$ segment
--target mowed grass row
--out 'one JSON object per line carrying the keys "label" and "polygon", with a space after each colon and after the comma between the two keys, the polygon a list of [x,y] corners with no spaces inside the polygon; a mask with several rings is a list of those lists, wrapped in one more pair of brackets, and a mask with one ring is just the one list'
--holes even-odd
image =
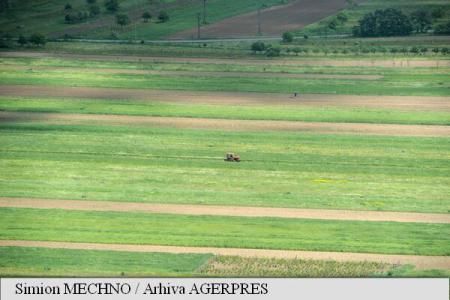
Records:
{"label": "mowed grass row", "polygon": [[[213,256],[209,254],[181,254],[159,253],[139,253],[115,251],[76,250],[64,249],[36,248],[11,247],[0,247],[0,275],[5,276],[110,276],[118,277],[123,276],[151,276],[168,277],[205,276],[237,277],[349,277],[389,276],[395,272],[399,273],[400,269],[385,264],[372,262],[344,262],[283,259],[247,258],[227,256]],[[444,276],[444,271],[432,271],[433,276]]]}
{"label": "mowed grass row", "polygon": [[[0,57],[0,65],[2,69],[12,69],[15,67],[26,67],[33,68],[46,67],[69,68],[84,68],[101,72],[103,68],[106,73],[109,69],[129,71],[137,70],[154,71],[181,71],[204,72],[235,72],[258,73],[303,74],[357,75],[377,75],[384,76],[389,75],[397,77],[402,76],[409,76],[413,73],[425,75],[445,75],[450,72],[450,68],[441,65],[447,61],[443,60],[439,67],[425,67],[409,68],[399,66],[407,66],[409,61],[414,61],[415,57],[402,58],[390,67],[358,67],[344,66],[336,67],[319,65],[323,58],[316,58],[318,62],[318,66],[306,66],[295,65],[295,63],[300,64],[307,59],[301,58],[292,59],[293,64],[285,64],[285,60],[267,60],[267,64],[262,64],[260,61],[266,58],[257,56],[250,59],[216,61],[211,58],[209,61],[197,62],[175,62],[163,61],[157,57],[153,57],[153,61],[139,60],[132,55],[126,56],[121,56],[120,60],[113,58],[100,60],[86,55],[86,57],[53,57],[48,54],[48,56],[36,57]],[[324,59],[344,61],[349,58],[344,57],[340,58],[335,58],[330,57]],[[357,57],[358,61],[374,61],[374,57],[369,59],[362,57]],[[387,57],[390,59],[396,59],[396,57]],[[307,62],[312,60],[308,57]],[[427,58],[423,57],[420,59],[424,60]],[[118,45],[109,45],[115,47]],[[133,47],[139,47],[137,44]],[[254,61],[255,58],[260,60]]]}
{"label": "mowed grass row", "polygon": [[78,277],[83,276],[112,276],[116,277],[125,276],[192,276],[198,268],[205,264],[213,256],[209,254],[181,254],[159,253],[142,253],[107,251],[81,250],[38,248],[10,247],[0,247],[0,275],[5,276],[63,276],[67,277],[72,276]]}
{"label": "mowed grass row", "polygon": [[430,224],[352,221],[330,221],[307,219],[263,218],[204,216],[194,216],[161,214],[110,212],[94,212],[61,210],[6,208],[0,208],[0,239],[9,240],[24,240],[126,244],[236,248],[294,250],[348,252],[393,254],[428,255],[450,255],[450,224]]}
{"label": "mowed grass row", "polygon": [[118,74],[103,72],[91,72],[80,70],[73,70],[69,72],[63,69],[41,71],[21,68],[0,68],[0,84],[17,84],[59,86],[75,86],[98,87],[177,90],[202,91],[260,92],[273,93],[291,93],[295,91],[303,93],[370,95],[448,96],[450,85],[447,74],[428,74],[412,73],[398,76],[390,75],[378,80],[332,79],[286,78],[275,77],[271,78],[243,77],[213,77],[203,74],[192,74],[192,76],[145,74]]}
{"label": "mowed grass row", "polygon": [[394,109],[379,109],[355,107],[274,105],[247,105],[205,104],[165,103],[154,101],[126,100],[85,99],[26,97],[16,97],[0,96],[0,111],[27,112],[73,113],[90,114],[107,114],[141,116],[186,117],[230,119],[241,120],[273,120],[296,121],[326,122],[363,123],[406,124],[437,125],[450,125],[450,112],[420,110],[409,111]]}
{"label": "mowed grass row", "polygon": [[[0,163],[0,196],[121,201],[160,203],[211,204],[253,206],[403,211],[448,213],[450,209],[449,192],[449,138],[429,138],[331,135],[275,132],[225,132],[210,130],[193,130],[115,126],[74,125],[16,124],[1,124]],[[243,160],[238,165],[222,161],[226,152],[238,152]]]}

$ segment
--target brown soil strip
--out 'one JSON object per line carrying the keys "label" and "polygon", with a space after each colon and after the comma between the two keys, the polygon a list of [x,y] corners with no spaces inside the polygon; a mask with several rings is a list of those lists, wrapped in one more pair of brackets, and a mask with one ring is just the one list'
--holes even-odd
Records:
{"label": "brown soil strip", "polygon": [[147,62],[184,63],[224,64],[237,65],[270,65],[309,66],[351,67],[448,67],[450,67],[450,60],[413,59],[362,59],[358,60],[341,58],[338,57],[334,59],[330,58],[313,57],[293,59],[292,58],[270,59],[250,59],[228,58],[202,58],[180,57],[161,57],[141,56],[119,55],[87,55],[63,53],[35,52],[27,52],[11,51],[9,52],[0,52],[0,57],[23,57],[42,58],[46,57],[78,59],[85,60],[112,61]]}
{"label": "brown soil strip", "polygon": [[[338,11],[346,7],[346,0],[296,0],[289,4],[285,5],[275,6],[268,9],[261,10],[261,33],[265,36],[275,36],[279,37],[284,32],[300,29],[310,24],[318,21],[326,17],[334,14]],[[201,38],[233,38],[252,37],[258,35],[258,22],[257,11],[229,18],[224,20],[201,28]],[[179,39],[184,39],[197,37],[197,28],[193,28],[170,36],[170,38]]]}
{"label": "brown soil strip", "polygon": [[435,214],[421,213],[365,211],[334,210],[314,209],[277,208],[255,207],[219,206],[205,205],[156,204],[121,202],[95,201],[63,200],[35,199],[37,198],[0,198],[0,207],[32,208],[47,209],[59,209],[72,210],[95,211],[134,212],[179,214],[190,215],[240,216],[245,217],[265,217],[288,218],[310,219],[333,220],[372,221],[410,222],[419,223],[437,223],[450,224],[450,214]]}
{"label": "brown soil strip", "polygon": [[450,269],[450,257],[444,256],[426,256],[404,255],[371,254],[365,253],[329,252],[279,250],[252,249],[230,248],[194,247],[147,245],[111,244],[83,243],[59,242],[35,241],[7,240],[0,240],[0,247],[37,247],[63,249],[90,250],[118,251],[131,252],[153,252],[174,253],[178,254],[185,253],[208,253],[218,255],[264,258],[298,259],[317,260],[328,260],[342,262],[354,262],[369,261],[393,264],[408,264],[415,265],[417,269]]}
{"label": "brown soil strip", "polygon": [[195,104],[242,105],[275,105],[310,106],[361,107],[385,109],[412,110],[421,110],[450,111],[450,97],[406,96],[370,96],[348,95],[310,94],[301,94],[295,98],[291,95],[285,94],[255,93],[219,92],[175,91],[132,89],[110,88],[72,87],[57,87],[22,85],[0,85],[0,95],[5,96],[40,97],[63,97],[101,99],[124,99],[145,100],[161,102]]}
{"label": "brown soil strip", "polygon": [[308,74],[269,72],[262,73],[252,72],[214,72],[192,71],[165,71],[143,70],[108,68],[85,68],[63,67],[53,67],[33,66],[32,68],[24,66],[0,66],[2,70],[23,70],[44,71],[75,72],[109,74],[146,75],[172,76],[189,77],[205,77],[232,78],[236,77],[249,78],[277,78],[310,79],[329,79],[352,80],[376,80],[384,78],[384,76],[376,75],[364,75],[318,74]]}
{"label": "brown soil strip", "polygon": [[164,127],[186,129],[203,129],[233,131],[281,131],[308,132],[330,134],[349,134],[403,136],[450,137],[450,126],[428,125],[403,125],[381,124],[349,123],[332,123],[310,122],[282,121],[229,120],[221,119],[188,118],[170,117],[158,117],[111,115],[78,114],[42,113],[7,112],[0,112],[0,122],[33,121],[40,121],[50,124],[98,124],[121,125],[134,125]]}

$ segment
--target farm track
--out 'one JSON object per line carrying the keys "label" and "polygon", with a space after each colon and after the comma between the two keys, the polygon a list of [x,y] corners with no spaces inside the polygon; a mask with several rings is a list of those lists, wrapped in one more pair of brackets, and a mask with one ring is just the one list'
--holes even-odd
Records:
{"label": "farm track", "polygon": [[159,204],[120,202],[101,201],[69,200],[63,200],[28,198],[14,198],[0,197],[0,207],[74,210],[89,211],[137,212],[190,215],[238,216],[243,217],[263,217],[286,218],[333,220],[356,221],[404,222],[419,223],[435,223],[450,224],[450,214],[415,213],[401,212],[377,211],[361,211],[339,210],[313,209],[280,208],[231,206],[195,205],[171,204]]}
{"label": "farm track", "polygon": [[0,123],[9,122],[42,122],[47,124],[64,125],[90,124],[97,125],[133,125],[163,127],[186,129],[200,129],[234,131],[282,131],[305,132],[332,134],[384,135],[389,136],[410,136],[433,137],[450,137],[450,126],[430,125],[404,125],[382,124],[350,123],[301,122],[291,121],[270,121],[248,120],[211,119],[201,118],[159,117],[114,115],[82,114],[40,113],[16,112],[0,112]]}
{"label": "farm track", "polygon": [[42,71],[75,72],[109,74],[142,75],[172,76],[189,77],[195,76],[198,77],[240,78],[287,78],[310,79],[331,79],[354,80],[376,80],[383,79],[385,76],[375,75],[352,75],[330,74],[306,74],[292,73],[270,72],[216,72],[194,71],[166,71],[144,70],[123,69],[113,68],[84,68],[64,67],[58,66],[54,67],[40,66],[33,66],[32,68],[25,66],[7,65],[9,66],[1,66],[1,69],[6,70],[25,70]]}
{"label": "farm track", "polygon": [[233,248],[193,247],[150,245],[110,244],[61,242],[41,241],[5,240],[0,240],[0,247],[30,247],[83,250],[121,251],[128,252],[157,252],[181,254],[182,253],[208,253],[218,255],[265,258],[297,259],[312,260],[329,260],[341,262],[354,262],[369,261],[393,264],[408,264],[415,265],[416,269],[422,270],[429,269],[450,269],[450,257],[444,256],[426,256],[404,255],[393,255],[362,253],[336,252],[295,251],[289,250],[277,250],[255,249]]}
{"label": "farm track", "polygon": [[0,95],[5,96],[38,97],[63,97],[97,99],[127,99],[152,101],[172,103],[199,104],[236,105],[252,105],[313,106],[356,107],[405,110],[450,111],[450,97],[416,96],[371,96],[316,94],[302,94],[295,98],[287,94],[257,93],[222,92],[172,91],[158,90],[84,87],[57,87],[26,85],[0,85]]}
{"label": "farm track", "polygon": [[37,58],[43,58],[47,57],[54,58],[65,58],[85,60],[108,61],[145,62],[180,63],[222,64],[237,65],[269,65],[292,66],[311,66],[350,67],[390,67],[397,68],[401,67],[405,68],[428,67],[450,67],[450,60],[412,59],[362,59],[358,60],[352,59],[347,59],[338,57],[334,59],[329,58],[315,57],[299,58],[295,59],[289,58],[274,59],[242,58],[204,58],[182,57],[143,56],[123,55],[108,55],[78,54],[62,53],[40,52],[12,51],[7,52],[0,52],[0,57]]}

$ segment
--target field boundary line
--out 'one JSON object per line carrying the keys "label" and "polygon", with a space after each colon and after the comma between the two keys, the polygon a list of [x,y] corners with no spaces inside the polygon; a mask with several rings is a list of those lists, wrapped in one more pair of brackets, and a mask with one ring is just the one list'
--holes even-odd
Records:
{"label": "field boundary line", "polygon": [[239,120],[200,118],[177,117],[164,117],[142,116],[118,115],[87,114],[53,113],[23,112],[0,112],[0,122],[26,122],[30,121],[41,122],[48,124],[61,125],[74,125],[81,124],[104,125],[141,125],[170,128],[191,129],[219,130],[228,131],[252,131],[256,132],[271,131],[300,132],[331,134],[381,135],[388,136],[408,136],[431,137],[450,137],[450,126],[440,125],[408,125],[386,124],[351,123],[314,122],[292,121],[258,120]]}
{"label": "field boundary line", "polygon": [[149,245],[115,244],[86,243],[72,242],[36,241],[12,240],[0,240],[0,247],[30,247],[45,248],[64,249],[87,250],[117,251],[130,252],[156,252],[180,254],[186,253],[199,254],[208,254],[257,258],[274,258],[293,259],[316,260],[329,260],[343,262],[354,262],[369,261],[385,263],[397,265],[408,264],[414,265],[418,269],[450,269],[450,257],[446,256],[425,256],[380,254],[362,253],[338,252],[326,252],[304,251],[256,249],[232,248],[196,247]]}
{"label": "field boundary line", "polygon": [[285,218],[331,220],[356,221],[389,222],[426,223],[431,223],[450,224],[450,214],[421,213],[379,211],[330,210],[326,209],[311,209],[289,208],[234,206],[198,205],[176,204],[160,204],[132,202],[94,201],[82,200],[60,200],[29,198],[14,198],[0,197],[0,207],[74,210],[89,211],[137,212],[190,215],[229,216],[244,217],[262,217]]}

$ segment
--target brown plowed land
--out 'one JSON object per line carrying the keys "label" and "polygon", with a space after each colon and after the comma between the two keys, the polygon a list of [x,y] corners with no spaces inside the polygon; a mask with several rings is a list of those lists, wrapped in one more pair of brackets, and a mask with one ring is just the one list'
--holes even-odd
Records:
{"label": "brown plowed land", "polygon": [[404,125],[382,124],[350,123],[301,122],[291,121],[268,121],[215,119],[168,117],[156,117],[113,115],[77,114],[43,113],[7,112],[0,112],[0,122],[17,122],[38,121],[50,124],[72,124],[70,125],[83,124],[135,125],[189,129],[201,129],[231,131],[281,131],[308,132],[330,134],[349,134],[372,135],[402,136],[450,137],[450,126],[428,125]]}
{"label": "brown plowed land", "polygon": [[[346,0],[297,0],[289,4],[277,6],[262,10],[260,14],[261,26],[261,34],[264,36],[273,36],[280,37],[283,32],[300,29],[310,24],[318,21],[333,14],[346,7]],[[258,22],[257,11],[233,17],[205,26],[201,28],[201,38],[237,38],[258,36]],[[197,27],[191,29],[182,31],[169,37],[175,39],[188,39],[197,36]]]}
{"label": "brown plowed land", "polygon": [[301,94],[294,98],[290,95],[286,94],[256,93],[222,92],[174,91],[154,90],[110,88],[72,87],[56,87],[21,85],[0,85],[0,96],[46,97],[60,97],[106,99],[128,99],[175,103],[211,104],[228,105],[263,105],[328,106],[361,107],[387,109],[412,110],[450,111],[450,97],[417,96],[370,96],[348,95],[310,94]]}
{"label": "brown plowed land", "polygon": [[333,220],[370,221],[402,222],[421,223],[435,223],[450,224],[450,214],[415,213],[381,211],[361,211],[339,210],[311,209],[279,208],[255,207],[224,206],[200,205],[164,204],[132,203],[126,202],[91,201],[42,199],[32,198],[0,198],[0,207],[52,209],[95,211],[134,212],[193,215],[237,216],[248,217],[266,217],[287,218],[310,219]]}
{"label": "brown plowed land", "polygon": [[48,57],[57,58],[65,58],[86,60],[109,61],[144,62],[183,63],[219,64],[242,65],[270,65],[293,66],[316,66],[345,67],[401,67],[405,68],[414,67],[450,67],[450,60],[412,59],[363,59],[355,60],[355,59],[311,57],[294,59],[290,58],[271,59],[233,58],[204,58],[182,57],[167,57],[145,56],[119,55],[102,55],[58,53],[42,52],[10,51],[6,52],[0,52],[0,57],[19,57],[42,58]]}
{"label": "brown plowed land", "polygon": [[442,269],[446,270],[450,269],[450,257],[440,256],[391,255],[383,254],[358,253],[340,252],[325,252],[303,251],[254,249],[232,248],[194,247],[172,246],[146,245],[114,244],[83,243],[61,242],[37,241],[10,240],[0,240],[0,247],[34,247],[64,249],[89,250],[119,251],[128,252],[152,252],[173,253],[177,254],[186,253],[208,253],[218,255],[265,258],[295,259],[314,260],[325,260],[343,262],[354,262],[369,261],[393,264],[408,264],[415,265],[416,269],[422,270],[431,269]]}

